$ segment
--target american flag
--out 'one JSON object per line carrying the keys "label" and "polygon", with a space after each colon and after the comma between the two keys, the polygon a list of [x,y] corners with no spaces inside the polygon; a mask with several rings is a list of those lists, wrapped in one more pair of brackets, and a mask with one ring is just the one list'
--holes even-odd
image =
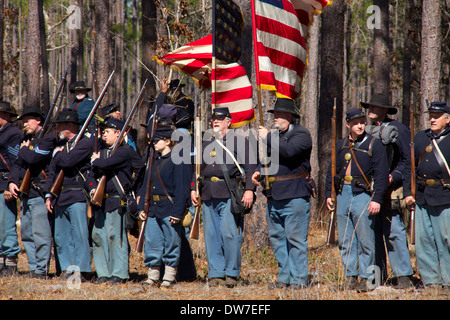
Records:
{"label": "american flag", "polygon": [[[252,87],[247,75],[245,68],[237,62],[228,64],[221,60],[216,60],[216,67],[215,71],[216,89],[213,94],[215,99],[215,107],[228,107],[232,117],[232,127],[235,128],[246,124],[255,119],[252,98]],[[211,79],[213,79],[212,58],[212,34],[181,47],[171,52],[160,58],[156,58],[158,62],[166,64],[189,75],[199,86],[207,89],[211,88]]]}
{"label": "american flag", "polygon": [[168,65],[174,69],[180,71],[189,75],[200,87],[209,88],[211,87],[210,75],[211,71],[212,51],[212,34],[205,37],[185,45],[167,54],[160,58],[156,57],[158,63],[162,63]]}
{"label": "american flag", "polygon": [[257,78],[258,85],[263,89],[276,91],[278,97],[296,99],[300,92],[300,83],[306,63],[307,56],[306,45],[307,27],[312,22],[313,16],[325,7],[331,1],[323,0],[252,0],[253,31],[255,39],[255,56],[257,60],[259,72]]}

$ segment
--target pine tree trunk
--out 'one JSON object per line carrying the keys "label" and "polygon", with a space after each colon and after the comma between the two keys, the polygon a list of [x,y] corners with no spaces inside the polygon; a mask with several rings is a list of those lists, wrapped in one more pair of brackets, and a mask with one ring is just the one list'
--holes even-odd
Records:
{"label": "pine tree trunk", "polygon": [[[421,89],[420,106],[420,114],[424,114],[427,108],[426,103],[426,99],[433,101],[439,100],[439,86],[441,74],[440,72],[441,60],[441,16],[440,12],[441,0],[423,0],[422,13],[422,33],[421,56],[421,78],[420,85]],[[426,128],[428,124],[427,117],[420,117],[419,131]]]}
{"label": "pine tree trunk", "polygon": [[[305,92],[304,115],[304,125],[310,132],[312,140],[312,149],[310,162],[312,170],[311,175],[314,180],[318,182],[319,176],[318,141],[319,132],[318,119],[318,85],[319,57],[320,47],[319,43],[320,35],[320,16],[316,16],[311,26],[309,27],[307,48],[308,52],[308,64],[305,73],[305,83],[302,87]],[[311,198],[311,216],[319,217],[320,204],[317,199]]]}
{"label": "pine tree trunk", "polygon": [[345,22],[346,4],[344,0],[336,0],[332,6],[328,6],[323,10],[322,17],[322,23],[320,37],[321,41],[320,56],[320,86],[319,97],[318,120],[320,133],[318,137],[318,150],[319,168],[317,185],[318,189],[318,200],[320,204],[325,202],[325,179],[327,170],[330,164],[331,144],[331,120],[333,112],[334,99],[336,99],[336,114],[337,118],[336,125],[338,139],[342,131],[343,101],[343,82],[344,66]]}
{"label": "pine tree trunk", "polygon": [[[157,40],[157,30],[161,27],[157,21],[157,8],[154,1],[142,1],[142,49],[142,63],[156,75],[156,67],[154,62],[152,62],[152,56],[154,53],[152,46]],[[146,79],[148,80],[145,90],[143,102],[136,118],[138,119],[139,123],[146,123],[150,108],[152,103],[151,98],[156,96],[156,83],[151,73],[144,68],[141,68],[141,83],[143,84]],[[138,132],[138,139],[137,143],[139,150],[144,150],[146,138],[146,129],[139,125]]]}
{"label": "pine tree trunk", "polygon": [[3,55],[4,29],[4,16],[3,12],[4,8],[4,1],[0,0],[0,101],[3,101],[3,68],[4,70],[3,63]]}
{"label": "pine tree trunk", "polygon": [[40,85],[41,63],[41,48],[40,33],[35,31],[40,29],[39,18],[39,4],[40,0],[28,0],[28,16],[26,26],[26,33],[25,37],[26,41],[24,65],[24,88],[26,88],[24,100],[24,105],[31,105],[40,106],[40,92],[41,88]]}
{"label": "pine tree trunk", "polygon": [[373,63],[374,77],[373,93],[378,94],[388,94],[390,97],[390,66],[391,62],[390,55],[389,26],[389,0],[374,0],[373,4],[380,8],[380,29],[375,28],[374,33]]}
{"label": "pine tree trunk", "polygon": [[[101,92],[107,81],[112,71],[111,62],[111,41],[110,28],[111,28],[109,0],[97,0],[95,3],[95,23],[94,28],[96,32],[95,41],[95,46],[94,50],[95,54],[94,66],[98,83],[99,92]],[[104,106],[113,103],[114,95],[114,88],[115,78],[119,76],[116,69],[116,73],[114,76],[106,94],[102,101],[102,106]]]}
{"label": "pine tree trunk", "polygon": [[45,24],[45,20],[43,12],[43,0],[38,1],[39,8],[38,6],[39,30],[39,37],[41,53],[40,53],[42,72],[41,76],[42,76],[41,88],[40,88],[42,95],[42,106],[44,114],[48,114],[47,113],[50,107],[49,77],[49,70],[47,53],[46,42]]}

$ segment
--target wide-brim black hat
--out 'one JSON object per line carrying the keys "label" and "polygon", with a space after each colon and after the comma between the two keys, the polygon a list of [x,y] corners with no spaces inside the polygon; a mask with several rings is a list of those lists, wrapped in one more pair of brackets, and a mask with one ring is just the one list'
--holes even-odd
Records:
{"label": "wide-brim black hat", "polygon": [[84,90],[90,91],[92,88],[86,86],[85,82],[83,81],[73,81],[75,82],[71,83],[70,88],[69,87],[70,92],[74,93],[75,91]]}
{"label": "wide-brim black hat", "polygon": [[45,118],[45,117],[40,108],[41,107],[35,106],[24,106],[22,112],[22,113],[18,118],[18,120],[20,120],[25,116],[31,116],[29,115],[40,117],[43,121]]}
{"label": "wide-brim black hat", "polygon": [[175,79],[170,82],[169,87],[170,89],[177,88],[181,88],[185,86],[185,84],[180,83],[180,80],[179,79]]}
{"label": "wide-brim black hat", "polygon": [[384,94],[373,94],[369,102],[361,102],[361,106],[367,109],[371,105],[389,109],[388,110],[388,114],[392,115],[397,113],[397,108],[390,106],[389,102],[389,98],[388,95]]}
{"label": "wide-brim black hat", "polygon": [[4,112],[9,113],[11,117],[16,117],[17,115],[17,114],[14,109],[15,108],[12,108],[9,102],[4,101],[0,101],[0,112]]}
{"label": "wide-brim black hat", "polygon": [[280,112],[285,112],[293,114],[296,118],[299,118],[300,116],[297,111],[295,107],[295,101],[291,99],[287,98],[278,98],[275,104],[274,109],[268,110],[269,113],[274,113],[275,111]]}
{"label": "wide-brim black hat", "polygon": [[77,111],[68,109],[63,109],[63,110],[59,112],[56,119],[51,122],[54,123],[64,123],[69,122],[79,124],[79,120]]}

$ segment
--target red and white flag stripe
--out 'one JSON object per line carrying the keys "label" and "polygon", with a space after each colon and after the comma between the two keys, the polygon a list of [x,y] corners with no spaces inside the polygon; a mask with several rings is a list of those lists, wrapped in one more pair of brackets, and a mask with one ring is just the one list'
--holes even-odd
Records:
{"label": "red and white flag stripe", "polygon": [[[212,101],[215,101],[215,107],[228,107],[232,117],[232,127],[238,127],[255,120],[252,98],[252,87],[247,75],[244,67],[237,63],[226,64],[222,61],[216,59],[216,67],[215,71],[216,87],[215,92],[213,92]],[[211,79],[213,79],[212,58],[212,34],[188,44],[173,51],[158,59],[158,63],[164,63],[189,75],[200,87],[211,88]]]}
{"label": "red and white flag stripe", "polygon": [[312,21],[314,14],[321,10],[324,6],[328,4],[328,0],[252,0],[254,3],[254,25],[256,29],[256,55],[258,56],[260,85],[262,89],[275,90],[278,96],[296,99],[300,92],[300,83],[306,63],[307,56],[306,45],[307,27]]}
{"label": "red and white flag stripe", "polygon": [[237,63],[233,63],[229,64],[222,64],[216,65],[215,73],[216,83],[216,89],[212,96],[212,101],[215,102],[215,107],[227,107],[232,115],[232,127],[238,127],[246,124],[256,119],[255,118],[252,96],[252,86],[248,78],[245,68],[241,65]]}

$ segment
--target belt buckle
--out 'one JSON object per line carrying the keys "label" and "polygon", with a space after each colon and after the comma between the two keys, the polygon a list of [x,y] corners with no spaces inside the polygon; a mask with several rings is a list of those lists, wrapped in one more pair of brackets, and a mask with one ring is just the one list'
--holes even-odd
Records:
{"label": "belt buckle", "polygon": [[220,178],[216,177],[217,176],[213,176],[209,179],[213,182],[217,182],[220,181]]}
{"label": "belt buckle", "polygon": [[269,183],[273,183],[275,181],[275,177],[269,177],[268,179]]}
{"label": "belt buckle", "polygon": [[353,181],[353,177],[350,175],[346,175],[344,178],[345,181],[349,182]]}
{"label": "belt buckle", "polygon": [[159,195],[154,195],[152,196],[153,200],[154,201],[160,201],[160,199]]}
{"label": "belt buckle", "polygon": [[426,181],[426,185],[432,186],[436,184],[436,181],[433,179],[427,179]]}

